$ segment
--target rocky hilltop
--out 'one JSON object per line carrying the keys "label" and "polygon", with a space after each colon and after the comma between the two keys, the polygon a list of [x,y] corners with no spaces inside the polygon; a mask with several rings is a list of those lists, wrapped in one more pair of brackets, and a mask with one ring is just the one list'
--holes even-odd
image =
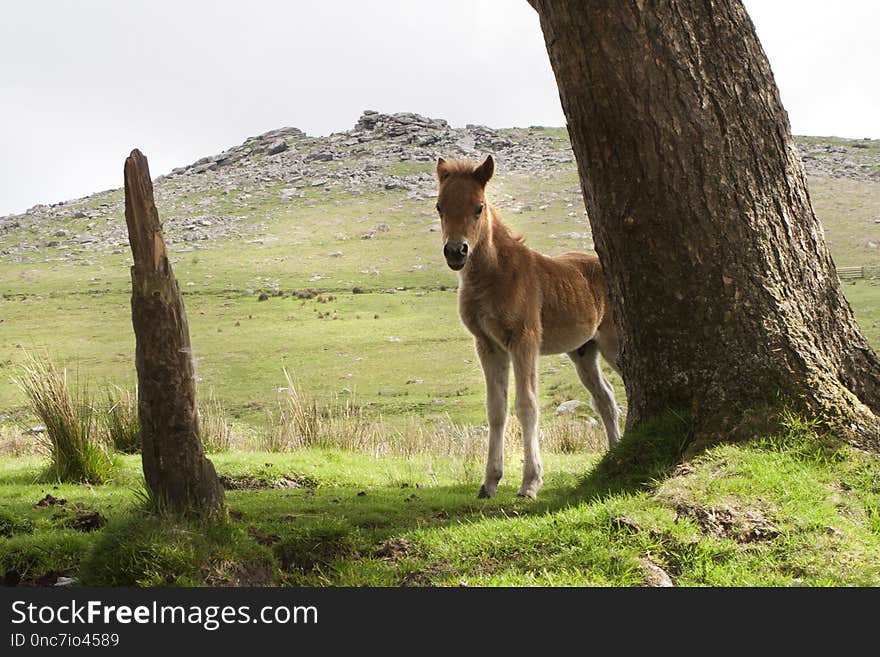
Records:
{"label": "rocky hilltop", "polygon": [[[157,201],[171,242],[198,242],[230,236],[243,237],[260,228],[260,214],[253,209],[259,201],[315,204],[315,194],[342,196],[388,191],[409,199],[429,200],[436,191],[430,164],[437,156],[480,158],[492,152],[503,175],[544,176],[562,170],[575,171],[574,159],[565,129],[541,127],[494,129],[476,124],[454,129],[445,120],[428,118],[412,113],[384,114],[367,109],[351,130],[314,138],[293,127],[275,129],[159,177],[155,182]],[[22,214],[0,218],[0,261],[26,262],[74,259],[88,264],[88,254],[127,249],[122,190],[112,190],[76,200],[50,205],[37,205]],[[799,145],[809,175],[880,181],[880,141],[851,141],[828,138],[798,138]],[[51,258],[43,251],[54,248]]]}
{"label": "rocky hilltop", "polygon": [[546,136],[546,130],[538,127],[525,130],[496,130],[480,125],[468,125],[464,128],[452,128],[445,120],[427,118],[414,113],[382,114],[367,109],[353,129],[321,138],[309,138],[297,128],[282,128],[252,138],[219,154],[203,158],[189,166],[176,169],[163,179],[180,179],[209,174],[198,181],[216,184],[285,183],[290,186],[282,192],[294,197],[306,180],[311,187],[326,187],[357,193],[378,189],[413,191],[422,194],[433,194],[435,178],[429,173],[392,175],[386,168],[395,163],[431,162],[439,156],[480,158],[492,152],[507,171],[536,171],[549,166],[574,163],[567,141]]}

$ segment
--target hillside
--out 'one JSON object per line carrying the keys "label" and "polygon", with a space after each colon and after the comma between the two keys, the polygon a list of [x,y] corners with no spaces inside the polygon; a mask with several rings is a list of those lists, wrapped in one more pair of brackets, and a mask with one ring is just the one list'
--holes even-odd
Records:
{"label": "hillside", "polygon": [[[550,202],[562,199],[581,217],[583,205],[576,179],[573,155],[564,129],[538,127],[495,130],[484,126],[450,127],[446,121],[407,113],[388,115],[366,110],[352,130],[323,137],[309,137],[297,128],[280,128],[248,139],[243,143],[157,178],[156,191],[169,241],[178,243],[177,252],[206,248],[204,242],[225,238],[254,238],[266,230],[267,211],[282,204],[286,210],[313,207],[329,200],[386,193],[391,201],[427,201],[436,192],[431,164],[438,156],[480,158],[492,152],[501,178],[526,176],[553,182],[542,186],[536,198],[522,204],[506,196],[494,200],[511,212],[548,211]],[[0,258],[7,262],[86,262],[93,256],[127,247],[121,190],[113,190],[62,203],[33,206],[25,214],[0,217]],[[812,185],[818,212],[833,236],[839,219],[825,202],[827,188],[858,190],[870,201],[877,201],[876,190],[861,190],[859,183],[880,183],[880,141],[800,136],[797,140]],[[840,265],[878,260],[880,206],[874,204],[866,217],[854,217],[845,253],[836,253]],[[558,177],[571,184],[566,188],[555,183]]]}
{"label": "hillside", "polygon": [[[444,120],[429,119],[413,114],[382,115],[368,110],[352,130],[322,138],[308,137],[297,128],[282,128],[256,136],[219,154],[205,157],[156,180],[156,195],[170,241],[178,243],[177,250],[205,248],[202,242],[225,238],[251,238],[265,231],[266,211],[281,206],[286,210],[310,208],[329,200],[380,194],[393,201],[427,201],[435,191],[431,165],[438,155],[478,158],[490,152],[498,155],[499,169],[509,174],[548,176],[573,169],[573,156],[563,129],[492,130],[481,126],[453,129]],[[49,262],[87,260],[89,256],[127,247],[121,190],[115,190],[64,203],[33,207],[24,214],[0,219],[3,241],[0,257],[13,262],[27,262],[48,257]]]}
{"label": "hillside", "polygon": [[[389,115],[366,111],[351,131],[311,138],[295,128],[273,130],[156,179],[156,195],[176,273],[185,292],[202,393],[213,391],[234,416],[249,426],[260,426],[284,383],[283,366],[310,392],[322,398],[351,395],[387,419],[427,418],[482,425],[482,379],[468,335],[458,322],[455,306],[456,277],[443,263],[434,198],[433,162],[438,155],[478,158],[492,152],[498,164],[489,194],[507,221],[525,234],[530,245],[546,253],[593,248],[572,153],[565,129],[541,127],[494,129],[483,126],[450,127],[446,121],[406,113]],[[122,190],[112,190],[0,219],[0,417],[22,418],[24,400],[9,380],[24,349],[47,350],[91,380],[133,386],[133,340],[128,309],[130,255],[125,231]],[[808,137],[798,139],[810,179],[811,196],[838,265],[880,266],[880,141]],[[551,412],[562,401],[584,396],[566,359],[542,359],[542,405]],[[873,344],[880,339],[875,288],[859,284],[849,294]]]}

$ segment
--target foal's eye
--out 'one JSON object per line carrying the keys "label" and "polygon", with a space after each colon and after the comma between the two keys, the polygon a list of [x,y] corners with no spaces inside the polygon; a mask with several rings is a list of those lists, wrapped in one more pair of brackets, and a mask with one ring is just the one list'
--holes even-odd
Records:
{"label": "foal's eye", "polygon": [[484,204],[480,204],[477,208],[475,213],[478,217],[482,214],[484,206],[482,205]]}
{"label": "foal's eye", "polygon": [[441,213],[441,210],[439,202],[435,205],[435,206],[438,213]]}

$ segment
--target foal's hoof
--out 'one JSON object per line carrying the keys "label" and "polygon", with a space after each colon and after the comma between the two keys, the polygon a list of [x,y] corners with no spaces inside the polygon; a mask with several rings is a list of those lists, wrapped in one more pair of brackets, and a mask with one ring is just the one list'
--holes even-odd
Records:
{"label": "foal's hoof", "polygon": [[478,499],[485,499],[492,498],[496,495],[494,490],[490,492],[485,485],[482,485],[478,493]]}
{"label": "foal's hoof", "polygon": [[517,496],[521,497],[525,497],[533,500],[537,499],[537,494],[542,485],[542,479],[538,477],[527,482],[523,482],[518,491]]}

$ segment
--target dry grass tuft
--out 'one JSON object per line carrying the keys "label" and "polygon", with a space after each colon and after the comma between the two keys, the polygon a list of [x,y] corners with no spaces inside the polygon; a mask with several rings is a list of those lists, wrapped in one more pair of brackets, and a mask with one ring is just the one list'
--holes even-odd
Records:
{"label": "dry grass tuft", "polygon": [[107,390],[106,396],[107,406],[103,414],[103,422],[107,435],[107,440],[115,451],[126,454],[140,453],[141,443],[138,410],[137,393],[118,386],[113,386]]}
{"label": "dry grass tuft", "polygon": [[71,393],[66,369],[60,369],[49,359],[27,353],[16,381],[30,403],[32,410],[45,427],[45,431],[37,434],[42,449],[49,455],[50,463],[47,475],[50,480],[69,482],[103,483],[109,479],[112,465],[104,445],[99,441],[94,411],[85,389],[80,389],[76,397]]}
{"label": "dry grass tuft", "polygon": [[243,439],[235,430],[226,415],[222,406],[212,390],[206,400],[199,406],[201,435],[204,448],[207,453],[215,453],[229,451],[240,445]]}

